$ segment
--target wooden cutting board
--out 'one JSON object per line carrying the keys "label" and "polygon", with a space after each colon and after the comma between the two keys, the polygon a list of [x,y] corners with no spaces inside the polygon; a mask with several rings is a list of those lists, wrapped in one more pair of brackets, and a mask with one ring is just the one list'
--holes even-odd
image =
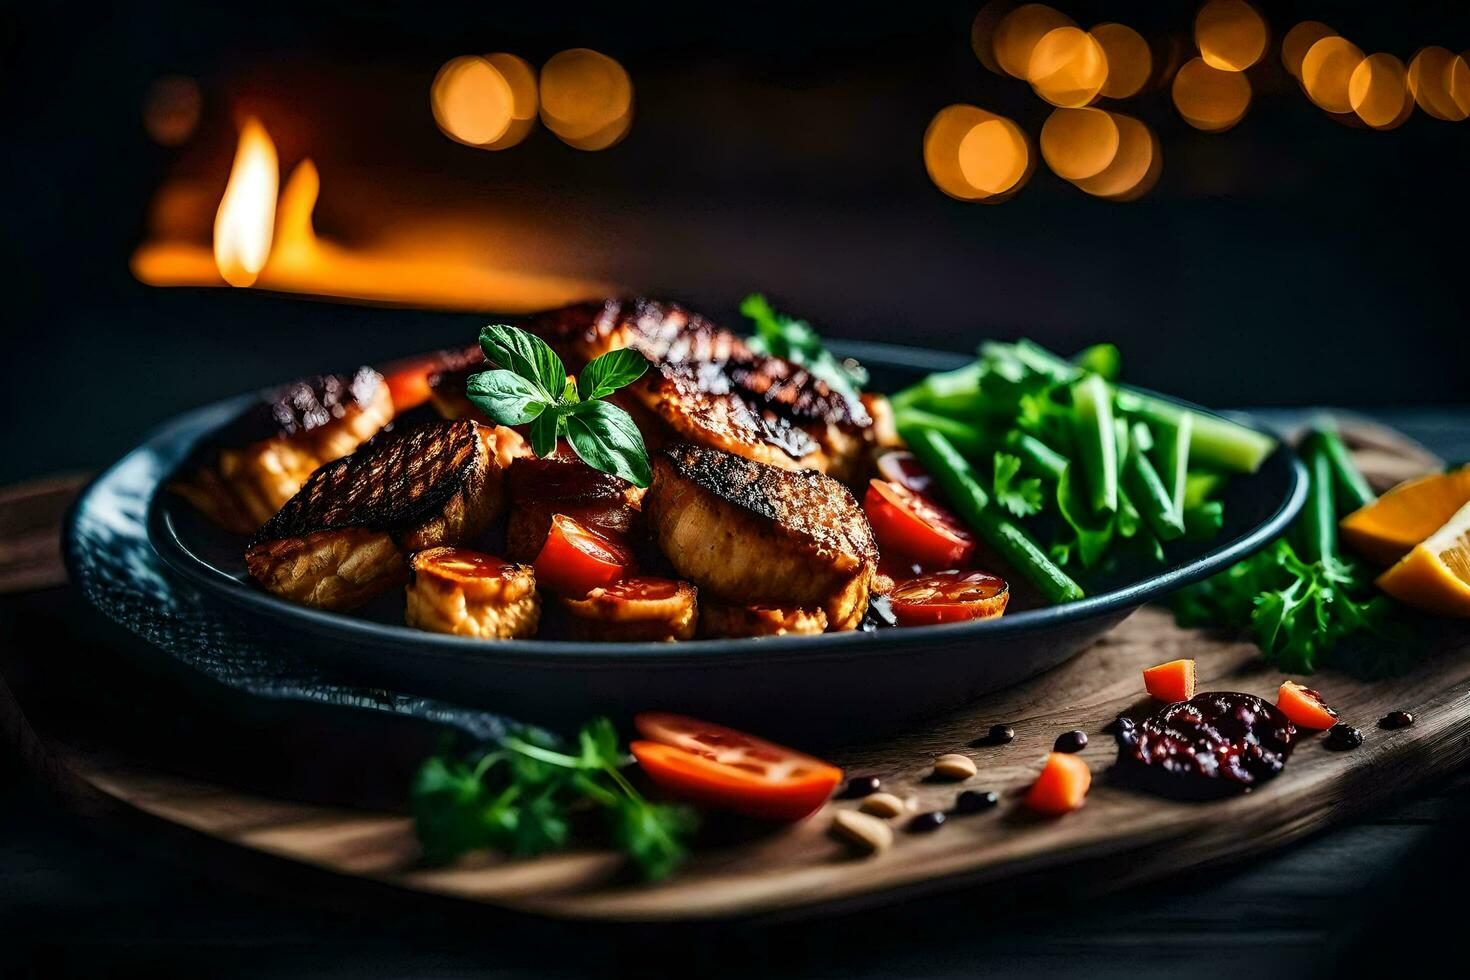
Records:
{"label": "wooden cutting board", "polygon": [[[1158,799],[1115,785],[1109,773],[1117,751],[1103,727],[1142,699],[1141,669],[1182,656],[1197,659],[1201,690],[1238,690],[1273,698],[1282,675],[1262,668],[1253,647],[1205,632],[1180,630],[1164,610],[1147,607],[1071,663],[908,734],[833,754],[850,773],[878,775],[890,791],[915,798],[917,810],[947,809],[960,789],[995,789],[1002,803],[987,813],[953,817],[934,834],[897,833],[894,847],[876,857],[855,857],[827,834],[834,811],[857,803],[838,800],[796,827],[758,832],[717,830],[682,871],[665,883],[632,883],[616,854],[586,850],[528,860],[481,859],[446,869],[423,869],[408,819],[401,814],[332,808],[276,799],[130,765],[124,760],[51,746],[60,763],[96,790],[144,813],[230,845],[409,890],[560,917],[629,921],[723,918],[846,908],[981,882],[1059,880],[1069,889],[1113,887],[1239,857],[1278,846],[1464,764],[1470,756],[1470,634],[1462,631],[1447,639],[1444,650],[1407,677],[1368,684],[1328,671],[1310,680],[1367,738],[1357,751],[1330,752],[1319,735],[1303,740],[1283,774],[1254,793],[1222,802],[1189,804]],[[1094,773],[1094,788],[1083,810],[1056,819],[1034,817],[1017,804],[1058,734],[1075,728],[1092,738],[1082,755]],[[1380,487],[1428,467],[1432,460],[1378,428],[1350,431],[1361,462]],[[980,773],[962,785],[927,780],[934,757],[947,752],[967,752]],[[973,745],[997,721],[1014,725],[1018,737],[1006,746]],[[1412,728],[1384,732],[1374,723],[1389,710],[1412,710],[1418,721]]]}

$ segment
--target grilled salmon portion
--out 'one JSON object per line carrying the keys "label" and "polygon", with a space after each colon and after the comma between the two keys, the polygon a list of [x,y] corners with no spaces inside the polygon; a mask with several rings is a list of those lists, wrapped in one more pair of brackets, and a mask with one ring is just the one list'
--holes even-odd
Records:
{"label": "grilled salmon portion", "polygon": [[528,456],[516,459],[507,472],[507,485],[510,507],[505,553],[514,561],[533,562],[547,539],[554,514],[565,514],[595,532],[621,540],[629,536],[639,515],[637,506],[644,492],[621,478],[592,468],[575,455],[564,441],[555,454],[544,459]]}
{"label": "grilled salmon portion", "polygon": [[534,636],[540,621],[541,601],[536,589],[534,570],[525,565],[511,563],[476,551],[441,546],[414,553],[409,560],[410,580],[406,590],[405,620],[408,625],[425,630],[486,639],[508,639]]}
{"label": "grilled salmon portion", "polygon": [[498,508],[491,478],[494,466],[473,420],[431,423],[375,437],[351,455],[323,467],[254,535],[245,552],[249,573],[267,589],[286,598],[317,607],[338,610],[351,609],[402,583],[407,576],[406,554],[423,549],[464,542],[485,530]]}
{"label": "grilled salmon portion", "polygon": [[353,373],[313,376],[263,394],[262,399],[221,431],[209,447],[197,456],[192,471],[171,486],[220,527],[246,535],[258,529],[290,499],[318,467],[352,452],[394,418],[391,393],[380,374],[367,366]]}
{"label": "grilled salmon portion", "polygon": [[654,538],[681,577],[696,583],[705,598],[732,605],[768,605],[822,610],[828,631],[852,630],[862,623],[879,555],[869,525],[852,494],[837,480],[811,470],[786,470],[706,447],[679,445],[664,449],[653,458],[653,481],[643,501],[643,513]]}
{"label": "grilled salmon portion", "polygon": [[849,481],[859,476],[866,463],[865,446],[871,441],[872,421],[864,405],[831,389],[825,382],[785,360],[753,351],[745,340],[676,304],[635,298],[583,304],[535,316],[522,325],[547,341],[574,372],[609,349],[632,348],[645,356],[653,369],[611,399],[628,410],[653,446],[681,442],[709,446],[785,469],[814,468]]}
{"label": "grilled salmon portion", "polygon": [[530,447],[525,438],[513,428],[497,424],[471,402],[466,394],[466,384],[469,378],[490,368],[478,346],[458,352],[455,359],[429,377],[430,403],[440,416],[447,419],[471,418],[481,425],[481,436],[502,470],[507,469],[514,460],[531,455]]}

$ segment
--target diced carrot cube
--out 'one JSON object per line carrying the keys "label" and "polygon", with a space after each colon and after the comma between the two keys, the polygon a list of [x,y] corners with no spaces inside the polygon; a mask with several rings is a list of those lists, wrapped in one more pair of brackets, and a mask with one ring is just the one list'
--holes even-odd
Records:
{"label": "diced carrot cube", "polygon": [[1291,681],[1285,681],[1280,687],[1276,705],[1292,723],[1303,728],[1321,730],[1329,729],[1337,723],[1338,713],[1326,704],[1321,694],[1314,690]]}
{"label": "diced carrot cube", "polygon": [[1040,813],[1060,815],[1082,807],[1091,783],[1091,773],[1086,763],[1076,754],[1054,752],[1049,754],[1043,769],[1024,798],[1024,805]]}
{"label": "diced carrot cube", "polygon": [[1196,687],[1196,665],[1193,659],[1180,659],[1143,670],[1143,675],[1146,689],[1150,696],[1161,701],[1172,702],[1189,700],[1194,696]]}

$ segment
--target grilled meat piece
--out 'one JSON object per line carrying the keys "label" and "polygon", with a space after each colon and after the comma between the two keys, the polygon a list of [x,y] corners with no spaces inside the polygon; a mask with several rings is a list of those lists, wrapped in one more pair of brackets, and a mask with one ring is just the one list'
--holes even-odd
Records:
{"label": "grilled meat piece", "polygon": [[533,562],[546,540],[554,514],[567,515],[589,529],[617,539],[629,537],[638,516],[637,506],[644,492],[623,479],[592,468],[575,455],[563,442],[556,454],[544,459],[531,456],[516,459],[507,472],[510,507],[506,552],[513,561]]}
{"label": "grilled meat piece", "polygon": [[470,377],[490,368],[478,346],[460,352],[456,359],[447,363],[446,368],[429,376],[430,404],[440,416],[447,419],[469,418],[482,425],[481,436],[502,470],[507,469],[514,460],[531,455],[529,444],[522,435],[510,427],[498,425],[470,401],[466,394],[466,383]]}
{"label": "grilled meat piece", "polygon": [[535,635],[540,621],[541,601],[536,589],[534,571],[529,566],[511,563],[468,549],[440,547],[414,553],[409,560],[410,580],[406,590],[405,622],[410,626],[430,631],[488,639],[524,638]]}
{"label": "grilled meat piece", "polygon": [[245,553],[250,575],[275,594],[309,605],[338,610],[353,608],[402,583],[407,575],[406,553],[467,540],[482,532],[493,518],[498,503],[493,482],[494,464],[486,452],[475,421],[436,422],[375,437],[351,455],[321,468],[253,537]]}
{"label": "grilled meat piece", "polygon": [[696,589],[689,583],[651,576],[635,576],[605,587],[595,589],[581,599],[561,598],[556,600],[566,617],[568,630],[573,638],[610,642],[669,641],[691,638],[695,632],[698,611]]}
{"label": "grilled meat piece", "polygon": [[859,625],[866,609],[878,556],[870,526],[851,493],[835,479],[810,470],[785,470],[709,448],[683,445],[664,449],[653,458],[653,482],[644,499],[644,515],[659,546],[681,576],[695,583],[708,598],[731,605],[769,605],[823,610],[829,631],[851,630]]}
{"label": "grilled meat piece", "polygon": [[632,413],[646,439],[656,446],[678,441],[714,447],[782,468],[815,468],[849,481],[859,476],[865,463],[864,448],[871,439],[872,421],[861,401],[851,401],[803,369],[779,358],[755,352],[742,338],[675,304],[636,298],[578,305],[533,317],[523,325],[548,341],[575,373],[597,356],[614,349],[633,348],[650,360],[652,370],[611,399]]}
{"label": "grilled meat piece", "polygon": [[826,632],[828,618],[822,609],[805,609],[797,607],[738,605],[710,602],[701,604],[699,628],[700,635],[707,638],[740,638],[797,634],[808,635]]}
{"label": "grilled meat piece", "polygon": [[353,375],[337,374],[309,377],[264,394],[262,400],[220,431],[193,463],[193,470],[171,487],[216,523],[230,531],[245,534],[255,531],[280,509],[321,465],[351,453],[393,419],[392,397],[383,377],[370,367],[361,367]]}

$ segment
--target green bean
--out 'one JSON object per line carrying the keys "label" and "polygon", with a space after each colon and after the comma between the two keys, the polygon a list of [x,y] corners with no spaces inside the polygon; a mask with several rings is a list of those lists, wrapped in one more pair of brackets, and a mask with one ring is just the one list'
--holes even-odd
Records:
{"label": "green bean", "polygon": [[1214,466],[1231,472],[1254,473],[1276,447],[1276,439],[1218,416],[1190,411],[1170,402],[1130,390],[1118,390],[1117,409],[1153,425],[1176,424],[1186,414],[1192,416],[1191,454],[1197,464]]}
{"label": "green bean", "polygon": [[1334,489],[1334,472],[1329,453],[1323,446],[1320,433],[1310,433],[1303,443],[1301,451],[1309,473],[1309,480],[1307,500],[1299,521],[1303,560],[1309,562],[1330,560],[1336,556],[1337,519]]}
{"label": "green bean", "polygon": [[1378,498],[1354,462],[1350,451],[1337,432],[1325,426],[1317,430],[1318,445],[1327,455],[1334,477],[1338,503],[1343,510],[1350,512],[1365,506]]}
{"label": "green bean", "polygon": [[971,465],[945,435],[935,429],[912,425],[900,430],[911,450],[938,484],[949,503],[958,513],[1002,559],[1034,585],[1051,602],[1065,602],[1082,598],[1085,594],[1079,585],[1049,559],[1045,551],[1020,527],[1007,518],[999,507],[991,507],[989,497]]}
{"label": "green bean", "polygon": [[1053,481],[1059,480],[1068,463],[1068,459],[1037,438],[1019,430],[1011,430],[1006,437],[1006,445],[1023,463],[1028,470],[1048,478]]}
{"label": "green bean", "polygon": [[915,408],[906,408],[895,411],[895,423],[901,431],[908,427],[930,429],[940,432],[964,454],[973,458],[985,457],[989,452],[989,442],[979,428],[951,418]]}
{"label": "green bean", "polygon": [[1112,394],[1106,382],[1094,373],[1072,387],[1077,447],[1093,511],[1099,513],[1114,513],[1118,507],[1118,453],[1112,406]]}
{"label": "green bean", "polygon": [[1185,533],[1182,512],[1175,508],[1172,497],[1142,447],[1147,441],[1140,429],[1147,429],[1142,423],[1134,423],[1132,445],[1124,469],[1125,484],[1129,494],[1148,527],[1160,541],[1166,542],[1178,539]]}
{"label": "green bean", "polygon": [[1177,422],[1168,422],[1157,425],[1157,437],[1155,446],[1159,472],[1169,493],[1175,511],[1181,514],[1185,511],[1188,485],[1188,467],[1194,415],[1186,413],[1181,415]]}

